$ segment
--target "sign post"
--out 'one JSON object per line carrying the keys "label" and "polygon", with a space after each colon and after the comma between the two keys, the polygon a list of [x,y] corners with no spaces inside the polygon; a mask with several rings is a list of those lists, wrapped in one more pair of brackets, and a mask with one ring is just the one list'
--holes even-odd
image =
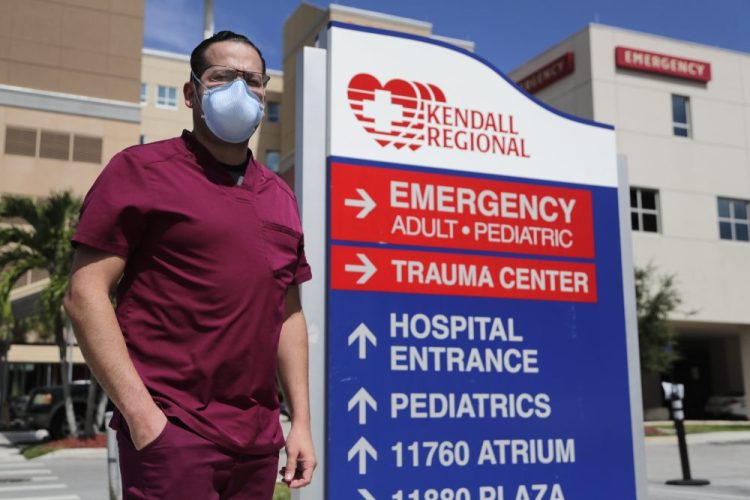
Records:
{"label": "sign post", "polygon": [[[623,287],[623,273],[633,273],[622,249],[622,187],[612,127],[561,114],[530,97],[479,57],[452,46],[420,37],[332,23],[322,41],[327,56],[327,159],[325,169],[316,173],[326,184],[325,263],[325,441],[317,444],[325,469],[325,499],[518,499],[645,498],[640,407],[636,351],[633,302]],[[308,246],[314,224],[302,209]],[[315,175],[303,164],[304,178]]]}

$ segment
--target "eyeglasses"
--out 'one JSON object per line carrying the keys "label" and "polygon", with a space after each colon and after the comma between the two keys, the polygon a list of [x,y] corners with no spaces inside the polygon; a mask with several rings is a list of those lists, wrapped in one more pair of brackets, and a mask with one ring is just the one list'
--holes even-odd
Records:
{"label": "eyeglasses", "polygon": [[218,65],[214,65],[208,67],[203,73],[199,80],[203,81],[209,87],[221,85],[232,82],[241,77],[251,89],[264,89],[270,80],[270,76],[260,73],[249,71],[242,71],[231,67]]}

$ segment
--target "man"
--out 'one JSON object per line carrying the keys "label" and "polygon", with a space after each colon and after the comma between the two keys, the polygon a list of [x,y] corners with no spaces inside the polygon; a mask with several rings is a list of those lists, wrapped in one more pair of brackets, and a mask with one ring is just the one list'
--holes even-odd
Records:
{"label": "man", "polygon": [[[73,238],[76,254],[65,304],[86,361],[117,407],[111,426],[117,430],[125,498],[182,499],[270,499],[274,488],[279,450],[283,445],[275,380],[277,370],[292,414],[292,427],[286,442],[287,459],[283,479],[293,489],[309,484],[316,461],[310,432],[307,369],[307,334],[297,285],[312,277],[304,255],[302,232],[294,195],[280,178],[254,160],[247,143],[262,117],[267,80],[265,62],[256,46],[242,35],[223,31],[197,45],[191,56],[191,80],[183,86],[185,105],[193,109],[193,130],[177,138],[126,149],[114,157],[92,187],[83,204],[79,226]],[[109,291],[117,285],[117,309],[111,307]]]}

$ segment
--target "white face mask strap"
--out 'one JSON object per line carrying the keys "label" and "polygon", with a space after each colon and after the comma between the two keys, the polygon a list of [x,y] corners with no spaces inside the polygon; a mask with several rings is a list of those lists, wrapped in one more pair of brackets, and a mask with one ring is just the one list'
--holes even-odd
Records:
{"label": "white face mask strap", "polygon": [[205,120],[205,115],[203,111],[203,107],[201,99],[199,95],[199,90],[196,82],[207,90],[208,89],[191,69],[192,82],[195,92],[195,105],[199,107],[201,113],[200,116],[201,119]]}

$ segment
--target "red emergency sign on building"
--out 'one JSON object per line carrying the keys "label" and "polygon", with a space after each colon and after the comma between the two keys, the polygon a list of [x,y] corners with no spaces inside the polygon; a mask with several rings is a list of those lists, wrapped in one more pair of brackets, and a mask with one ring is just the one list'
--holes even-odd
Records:
{"label": "red emergency sign on building", "polygon": [[616,63],[617,67],[639,71],[655,73],[677,78],[705,82],[711,81],[711,63],[647,51],[620,46],[615,48]]}
{"label": "red emergency sign on building", "polygon": [[549,63],[543,67],[518,81],[518,85],[523,88],[529,93],[533,94],[546,87],[558,81],[568,75],[574,72],[575,68],[573,52],[569,52]]}
{"label": "red emergency sign on building", "polygon": [[597,299],[595,264],[446,253],[331,245],[331,289],[443,295],[582,302],[595,303]]}
{"label": "red emergency sign on building", "polygon": [[334,162],[331,166],[331,238],[340,240],[540,255],[585,258],[594,258],[593,225],[591,192],[587,190],[399,169],[353,165]]}

